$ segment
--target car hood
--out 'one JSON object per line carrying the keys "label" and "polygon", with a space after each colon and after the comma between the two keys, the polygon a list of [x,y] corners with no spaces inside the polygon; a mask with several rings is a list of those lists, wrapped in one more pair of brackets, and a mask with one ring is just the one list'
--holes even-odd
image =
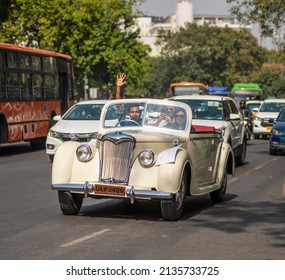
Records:
{"label": "car hood", "polygon": [[216,128],[216,129],[220,129],[227,126],[227,122],[222,120],[205,120],[193,119],[192,122],[193,125],[197,125],[212,126]]}
{"label": "car hood", "polygon": [[262,118],[271,118],[276,119],[279,113],[280,112],[258,112],[256,116]]}
{"label": "car hood", "polygon": [[88,133],[97,132],[98,130],[99,125],[99,121],[89,120],[79,121],[81,120],[76,121],[72,120],[60,120],[51,128],[54,132],[55,131],[62,133]]}

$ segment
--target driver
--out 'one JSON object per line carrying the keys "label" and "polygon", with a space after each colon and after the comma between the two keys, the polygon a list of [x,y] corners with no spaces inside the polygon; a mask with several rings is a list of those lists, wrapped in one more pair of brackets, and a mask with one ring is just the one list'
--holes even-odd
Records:
{"label": "driver", "polygon": [[140,109],[138,105],[131,105],[129,108],[128,117],[129,115],[130,119],[136,122],[141,125],[142,120],[141,117],[141,113]]}

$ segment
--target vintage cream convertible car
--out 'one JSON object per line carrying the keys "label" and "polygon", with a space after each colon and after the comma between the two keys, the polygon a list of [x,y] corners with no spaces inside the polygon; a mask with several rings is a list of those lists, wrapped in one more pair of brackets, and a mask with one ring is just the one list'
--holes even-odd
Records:
{"label": "vintage cream convertible car", "polygon": [[[223,142],[222,132],[207,126],[192,126],[192,115],[191,108],[186,104],[176,101],[148,99],[121,99],[110,101],[105,104],[102,111],[96,144],[90,145],[72,141],[66,142],[59,146],[54,158],[52,169],[52,189],[58,191],[59,204],[63,213],[67,215],[76,215],[80,210],[84,197],[99,198],[122,198],[129,199],[132,204],[138,199],[153,199],[160,200],[162,217],[166,220],[177,220],[182,214],[186,196],[195,196],[209,193],[213,202],[223,202],[227,185],[227,174],[234,174],[235,166],[233,152],[229,144]],[[132,113],[136,114],[137,119],[133,118]],[[167,123],[167,108],[169,122]]]}

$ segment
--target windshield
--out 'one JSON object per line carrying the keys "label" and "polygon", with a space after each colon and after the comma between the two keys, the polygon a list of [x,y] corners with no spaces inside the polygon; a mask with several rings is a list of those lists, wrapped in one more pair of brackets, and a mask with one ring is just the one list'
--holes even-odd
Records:
{"label": "windshield", "polygon": [[103,125],[105,128],[124,127],[155,127],[168,129],[185,131],[188,128],[189,118],[188,114],[184,108],[176,105],[169,105],[154,103],[145,102],[145,103],[138,102],[132,103],[127,102],[125,103],[120,103],[112,104],[108,106],[105,112],[103,121]]}
{"label": "windshield", "polygon": [[280,111],[283,108],[285,108],[285,102],[264,102],[261,106],[259,110],[259,112],[275,112],[275,113]]}
{"label": "windshield", "polygon": [[104,104],[76,104],[68,111],[66,113],[63,117],[62,119],[67,120],[98,120],[99,122],[101,113]]}
{"label": "windshield", "polygon": [[252,111],[252,109],[257,108],[258,109],[261,104],[262,103],[248,103],[245,105],[249,108],[248,109]]}
{"label": "windshield", "polygon": [[284,109],[282,110],[281,110],[278,116],[277,121],[281,122],[285,122],[285,109]]}
{"label": "windshield", "polygon": [[188,99],[186,100],[178,100],[187,104],[191,107],[192,111],[192,118],[195,119],[216,120],[223,120],[224,118],[224,114],[223,105],[221,101],[207,100],[192,100]]}

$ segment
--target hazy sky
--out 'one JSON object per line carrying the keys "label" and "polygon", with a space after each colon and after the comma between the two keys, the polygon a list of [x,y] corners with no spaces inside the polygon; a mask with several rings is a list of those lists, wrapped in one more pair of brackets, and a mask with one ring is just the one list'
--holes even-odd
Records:
{"label": "hazy sky", "polygon": [[[229,15],[229,7],[231,6],[226,3],[226,0],[189,0],[193,5],[193,10],[194,14],[198,14],[221,15]],[[175,10],[176,4],[179,0],[147,0],[140,8],[146,15],[153,16],[167,16],[175,14]]]}

